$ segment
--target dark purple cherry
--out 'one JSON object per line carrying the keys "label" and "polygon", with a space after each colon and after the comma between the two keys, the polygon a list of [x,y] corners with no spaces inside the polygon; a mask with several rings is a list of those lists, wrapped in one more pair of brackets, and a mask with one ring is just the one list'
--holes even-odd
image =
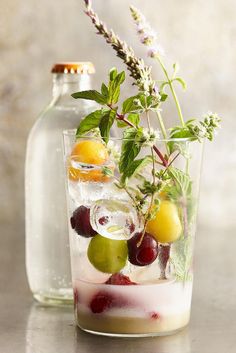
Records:
{"label": "dark purple cherry", "polygon": [[142,233],[136,233],[132,238],[127,241],[128,248],[129,260],[133,265],[140,266],[145,266],[150,264],[154,262],[156,259],[158,255],[158,244],[154,237],[152,237],[149,233],[145,233],[142,241],[140,245],[139,243],[142,237]]}
{"label": "dark purple cherry", "polygon": [[71,227],[80,235],[84,237],[92,237],[98,233],[92,228],[90,221],[90,209],[84,206],[81,206],[75,210],[70,220],[71,223]]}

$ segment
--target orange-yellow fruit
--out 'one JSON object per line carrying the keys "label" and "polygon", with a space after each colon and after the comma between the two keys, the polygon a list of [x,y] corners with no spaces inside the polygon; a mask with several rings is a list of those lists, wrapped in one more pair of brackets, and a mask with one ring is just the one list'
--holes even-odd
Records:
{"label": "orange-yellow fruit", "polygon": [[[88,140],[84,140],[77,143],[74,147],[71,153],[71,157],[73,158],[75,162],[79,162],[94,165],[102,165],[106,163],[109,157],[108,152],[106,148],[101,142],[97,141]],[[78,181],[78,180],[82,181],[103,182],[108,182],[110,178],[104,175],[100,169],[94,169],[90,171],[86,170],[85,172],[80,169],[76,169],[69,164],[68,171],[69,179],[73,181]]]}
{"label": "orange-yellow fruit", "polygon": [[153,219],[148,222],[146,231],[155,237],[158,242],[163,243],[171,243],[177,241],[180,236],[182,232],[182,227],[177,208],[175,204],[170,201],[164,200],[160,203],[160,207],[154,219]]}
{"label": "orange-yellow fruit", "polygon": [[110,179],[110,177],[104,175],[101,170],[94,170],[86,172],[82,172],[82,171],[72,167],[73,166],[69,166],[68,170],[69,174],[69,179],[73,181],[79,181],[77,180],[83,181],[102,182],[108,182]]}
{"label": "orange-yellow fruit", "polygon": [[108,160],[109,156],[107,148],[101,142],[92,140],[84,140],[79,142],[74,146],[74,147],[71,153],[71,156],[76,156],[76,160],[82,163],[92,164],[97,165],[101,165],[105,163]]}

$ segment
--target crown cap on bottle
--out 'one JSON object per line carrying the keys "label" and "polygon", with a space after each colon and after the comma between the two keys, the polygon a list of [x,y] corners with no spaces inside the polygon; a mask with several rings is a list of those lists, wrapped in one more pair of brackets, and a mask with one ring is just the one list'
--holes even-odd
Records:
{"label": "crown cap on bottle", "polygon": [[94,65],[90,62],[61,62],[53,65],[51,72],[53,73],[68,74],[91,74],[95,73],[95,69]]}

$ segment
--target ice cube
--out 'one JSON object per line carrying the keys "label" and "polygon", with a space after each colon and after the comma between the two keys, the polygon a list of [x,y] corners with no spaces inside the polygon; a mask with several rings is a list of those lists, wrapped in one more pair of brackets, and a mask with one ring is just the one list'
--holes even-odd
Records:
{"label": "ice cube", "polygon": [[82,205],[89,206],[90,204],[98,199],[100,199],[104,192],[105,187],[104,183],[94,182],[78,182],[70,181],[68,186],[69,192],[69,196],[72,200],[76,206]]}
{"label": "ice cube", "polygon": [[97,231],[101,235],[108,238],[116,240],[127,240],[131,238],[134,234],[142,229],[142,225],[136,210],[130,202],[126,200],[115,200],[101,199],[92,204],[90,212],[90,221],[93,229]]}

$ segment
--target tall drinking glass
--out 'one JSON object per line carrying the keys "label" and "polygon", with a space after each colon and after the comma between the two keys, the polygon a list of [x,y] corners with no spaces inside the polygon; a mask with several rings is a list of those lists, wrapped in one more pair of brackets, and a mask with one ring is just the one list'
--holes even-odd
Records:
{"label": "tall drinking glass", "polygon": [[[152,185],[153,175],[153,164],[147,162],[136,171],[128,182],[121,183],[119,176],[119,161],[121,152],[122,140],[112,138],[106,146],[101,138],[92,136],[76,138],[75,130],[64,131],[64,141],[70,241],[70,249],[76,322],[81,329],[98,334],[118,336],[147,336],[171,334],[186,326],[190,318],[193,277],[193,251],[195,232],[202,150],[202,144],[185,139],[157,141],[156,145],[160,152],[175,147],[175,152],[166,168],[156,163],[155,178],[161,177],[160,186],[153,197],[148,191],[148,186]],[[143,214],[148,211],[152,200],[152,215],[145,225],[143,219]],[[150,146],[143,148],[143,155],[150,153]]]}

